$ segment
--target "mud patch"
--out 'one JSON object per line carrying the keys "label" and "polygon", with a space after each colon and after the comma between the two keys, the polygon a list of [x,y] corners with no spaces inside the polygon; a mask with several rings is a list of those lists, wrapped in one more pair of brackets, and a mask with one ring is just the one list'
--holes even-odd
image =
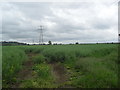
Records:
{"label": "mud patch", "polygon": [[12,83],[11,88],[19,88],[20,86],[20,84],[22,81],[32,77],[32,70],[33,72],[32,67],[34,64],[34,63],[32,59],[33,56],[35,56],[35,54],[28,54],[28,60],[23,63],[23,67],[22,70],[19,71],[16,78],[16,83]]}
{"label": "mud patch", "polygon": [[52,63],[50,64],[52,68],[52,73],[55,78],[56,79],[55,84],[57,84],[58,88],[76,88],[72,86],[66,83],[66,82],[70,82],[69,81],[70,76],[67,70],[67,68],[65,68],[63,64],[59,63],[55,62],[57,63]]}
{"label": "mud patch", "polygon": [[68,79],[67,72],[66,68],[62,65],[58,63],[54,63],[50,64],[52,67],[52,72],[55,78],[56,78],[56,82],[54,83],[58,84],[61,84],[67,81]]}

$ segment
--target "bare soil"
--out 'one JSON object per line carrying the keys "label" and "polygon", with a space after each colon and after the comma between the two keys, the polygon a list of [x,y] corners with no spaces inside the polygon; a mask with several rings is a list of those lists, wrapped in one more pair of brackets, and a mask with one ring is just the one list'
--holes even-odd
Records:
{"label": "bare soil", "polygon": [[34,56],[36,55],[31,53],[29,54],[28,55],[28,60],[27,60],[23,63],[23,67],[22,70],[19,71],[17,75],[16,80],[17,82],[14,83],[14,81],[11,86],[13,88],[19,88],[20,86],[21,81],[24,80],[28,79],[28,78],[32,77],[32,70],[33,72],[32,67],[34,64],[34,63],[32,59],[33,55]]}
{"label": "bare soil", "polygon": [[[33,77],[32,74],[33,71],[32,68],[34,65],[34,63],[32,59],[33,56],[36,56],[36,54],[34,54],[30,53],[29,55],[28,53],[28,60],[25,60],[27,61],[23,63],[23,67],[22,70],[19,71],[17,75],[16,82],[14,82],[11,84],[11,88],[20,88],[20,86],[23,80],[26,80],[32,77]],[[61,85],[62,84],[68,80],[69,76],[67,73],[67,69],[61,64],[56,62],[52,63],[50,63],[51,67],[52,67],[52,71],[51,71],[56,80],[55,82],[57,85]],[[58,88],[74,88],[72,87],[68,85],[69,86],[65,85]]]}
{"label": "bare soil", "polygon": [[[52,63],[50,64],[52,68],[52,73],[55,78],[56,78],[56,82],[55,83],[59,85],[61,85],[63,86],[58,87],[61,88],[73,88],[73,87],[69,85],[65,85],[62,83],[66,83],[64,82],[68,81],[69,77],[70,77],[67,72],[67,70],[62,64],[58,63]],[[62,84],[63,84],[64,85],[62,85]]]}
{"label": "bare soil", "polygon": [[60,84],[66,81],[67,79],[67,75],[66,77],[67,72],[66,74],[66,68],[62,65],[58,63],[53,63],[51,64],[52,68],[52,71],[56,79],[56,83]]}

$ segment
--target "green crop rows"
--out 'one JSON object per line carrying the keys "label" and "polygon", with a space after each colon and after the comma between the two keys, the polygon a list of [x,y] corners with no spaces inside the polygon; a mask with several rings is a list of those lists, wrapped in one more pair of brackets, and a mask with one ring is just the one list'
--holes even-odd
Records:
{"label": "green crop rows", "polygon": [[[22,81],[20,87],[25,88],[27,87],[32,88],[30,87],[37,88],[54,88],[68,86],[80,88],[105,88],[118,87],[117,84],[118,80],[117,75],[118,67],[117,69],[118,49],[118,45],[116,44],[96,44],[92,45],[48,45],[20,46],[3,46],[2,49],[2,76],[3,74],[2,81],[3,87],[10,87],[10,83],[13,82],[17,82],[17,74],[23,67],[23,63],[28,60],[28,58],[27,54],[32,53],[37,55],[32,58],[34,63],[32,75],[31,79],[29,79]],[[55,83],[55,79],[53,74],[51,72],[52,68],[49,63],[59,63],[63,65],[67,70],[67,73],[69,77],[67,81],[62,84]]]}

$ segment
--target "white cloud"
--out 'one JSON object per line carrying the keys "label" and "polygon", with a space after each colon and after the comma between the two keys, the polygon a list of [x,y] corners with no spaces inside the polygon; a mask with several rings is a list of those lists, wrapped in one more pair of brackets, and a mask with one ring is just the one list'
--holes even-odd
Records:
{"label": "white cloud", "polygon": [[4,36],[3,40],[16,40],[26,42],[30,42],[34,39],[38,40],[39,31],[37,30],[40,25],[44,25],[44,41],[46,41],[50,40],[54,42],[58,42],[67,43],[79,41],[80,42],[98,42],[113,41],[117,41],[117,36],[118,28],[117,30],[118,14],[117,5],[114,5],[113,0],[107,1],[109,0],[104,1],[96,0],[96,2],[95,2],[91,0],[93,2],[89,2],[65,3],[42,3],[44,2],[38,3],[3,3],[2,7],[3,13],[2,11],[3,19],[3,32]]}

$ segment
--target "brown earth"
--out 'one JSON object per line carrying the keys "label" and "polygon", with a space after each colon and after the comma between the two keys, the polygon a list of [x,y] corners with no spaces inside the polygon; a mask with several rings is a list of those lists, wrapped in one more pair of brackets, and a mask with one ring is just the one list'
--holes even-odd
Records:
{"label": "brown earth", "polygon": [[66,68],[62,65],[58,63],[53,63],[51,64],[52,68],[53,75],[54,75],[56,79],[56,83],[60,84],[66,81],[67,79],[66,72]]}
{"label": "brown earth", "polygon": [[[52,63],[50,64],[52,68],[52,73],[55,78],[56,78],[56,82],[55,83],[59,85],[61,85],[63,86],[57,87],[60,88],[74,88],[72,86],[68,85],[64,85],[65,82],[67,82],[70,77],[67,72],[67,69],[64,67],[65,66],[59,63]],[[63,84],[63,85],[62,85],[62,84]]]}
{"label": "brown earth", "polygon": [[[23,67],[22,70],[21,70],[18,72],[16,80],[18,82],[13,82],[10,87],[13,88],[20,88],[21,82],[24,80],[26,80],[32,77],[33,77],[32,74],[33,71],[32,68],[34,65],[34,63],[32,59],[33,56],[36,56],[36,54],[34,54],[30,53],[29,55],[28,53],[28,60],[25,60],[27,61],[23,63]],[[52,66],[52,71],[51,71],[56,80],[55,83],[58,85],[65,83],[69,78],[69,76],[67,72],[67,70],[62,64],[58,63],[50,63],[51,68]],[[68,85],[63,85],[65,86],[61,86],[58,88],[74,88]]]}
{"label": "brown earth", "polygon": [[11,85],[11,88],[19,88],[20,86],[21,81],[29,78],[32,77],[32,70],[33,72],[32,67],[34,64],[34,63],[32,59],[33,56],[35,56],[35,54],[30,54],[32,53],[28,54],[28,60],[27,60],[23,63],[23,67],[22,70],[19,71],[17,75],[16,80],[17,82],[14,83],[14,81]]}

